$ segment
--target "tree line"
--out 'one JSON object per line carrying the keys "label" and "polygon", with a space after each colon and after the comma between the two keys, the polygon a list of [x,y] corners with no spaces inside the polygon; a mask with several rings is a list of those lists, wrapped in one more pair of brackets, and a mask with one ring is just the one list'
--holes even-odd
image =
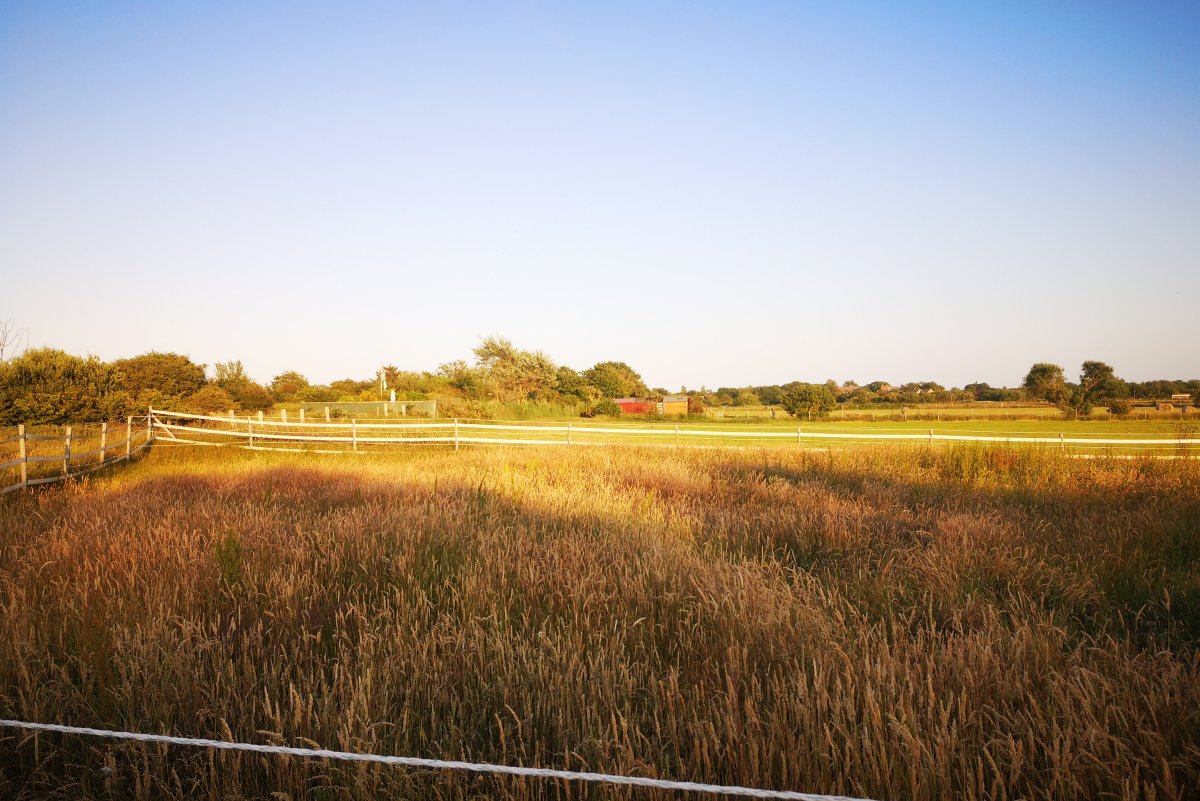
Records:
{"label": "tree line", "polygon": [[622,361],[603,361],[581,371],[555,363],[540,351],[521,350],[502,337],[488,337],[475,348],[473,362],[456,361],[441,365],[436,371],[408,371],[386,364],[371,379],[342,379],[328,384],[314,384],[297,370],[283,371],[265,385],[252,380],[239,360],[216,363],[211,371],[182,354],[153,352],[107,362],[93,356],[78,356],[52,348],[35,348],[0,363],[0,425],[49,424],[114,420],[152,407],[200,413],[218,413],[230,410],[250,412],[269,408],[277,403],[377,401],[394,391],[399,400],[437,399],[460,404],[465,415],[480,412],[481,402],[566,403],[581,407],[585,414],[620,413],[610,399],[667,392],[648,388],[638,372]]}
{"label": "tree line", "polygon": [[[461,416],[489,416],[484,404],[557,404],[578,409],[584,416],[621,413],[613,398],[672,395],[665,387],[648,387],[638,372],[623,361],[602,361],[582,371],[556,363],[540,351],[519,349],[503,337],[487,337],[474,349],[472,361],[459,360],[440,365],[436,371],[409,371],[385,364],[373,377],[314,384],[298,371],[286,370],[264,385],[250,378],[240,361],[217,362],[211,371],[182,354],[151,352],[110,362],[48,348],[29,349],[0,363],[0,425],[45,424],[114,420],[152,407],[201,413],[252,412],[283,403],[328,403],[378,400],[394,391],[399,400],[437,399],[444,411]],[[1125,382],[1104,362],[1088,361],[1082,365],[1078,381],[1069,381],[1060,365],[1036,362],[1019,388],[994,388],[979,382],[951,390],[931,381],[894,385],[879,380],[861,386],[854,381],[814,383],[796,381],[784,384],[679,391],[689,397],[689,413],[698,413],[705,406],[777,406],[798,417],[819,418],[838,406],[859,407],[874,404],[902,405],[979,401],[1036,401],[1050,403],[1075,416],[1086,416],[1096,405],[1107,405],[1116,413],[1127,411],[1130,400],[1187,393],[1200,398],[1200,380]]]}

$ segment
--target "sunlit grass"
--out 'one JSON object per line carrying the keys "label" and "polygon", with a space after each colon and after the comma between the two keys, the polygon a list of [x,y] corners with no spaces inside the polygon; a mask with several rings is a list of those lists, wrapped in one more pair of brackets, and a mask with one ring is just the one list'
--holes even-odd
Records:
{"label": "sunlit grass", "polygon": [[[463,450],[414,446],[385,455],[306,456],[163,448],[98,480],[0,499],[0,715],[42,721],[412,755],[584,769],[895,799],[1185,798],[1200,780],[1200,463],[1069,459],[1045,450],[868,446],[844,451],[623,448]],[[0,732],[0,796],[18,798],[668,798],[666,794],[121,744]]]}

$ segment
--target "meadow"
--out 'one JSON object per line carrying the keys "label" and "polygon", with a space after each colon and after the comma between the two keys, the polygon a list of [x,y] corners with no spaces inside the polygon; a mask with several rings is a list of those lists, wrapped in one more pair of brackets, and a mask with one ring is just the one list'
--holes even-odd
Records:
{"label": "meadow", "polygon": [[[1186,799],[1200,786],[1200,460],[1070,459],[1051,449],[864,445],[848,449],[491,448],[408,447],[386,453],[321,456],[170,447],[161,442],[142,459],[84,480],[0,498],[0,717],[202,737],[611,772],[887,799]],[[131,744],[0,730],[0,797],[18,799],[405,799],[680,798],[663,792]]]}

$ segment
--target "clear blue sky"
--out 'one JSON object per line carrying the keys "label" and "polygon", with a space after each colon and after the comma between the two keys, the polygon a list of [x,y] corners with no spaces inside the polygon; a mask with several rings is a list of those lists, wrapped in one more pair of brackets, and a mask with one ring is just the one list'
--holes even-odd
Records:
{"label": "clear blue sky", "polygon": [[183,352],[204,363],[239,357],[258,380],[295,368],[317,381],[369,376],[383,361],[418,370],[468,355],[481,336],[497,333],[579,369],[604,359],[627,360],[653,385],[690,387],[834,379],[1016,384],[1033,361],[1059,361],[1073,375],[1084,358],[1108,360],[1127,379],[1200,376],[1200,3],[960,2],[938,3],[272,3],[5,3],[0,6],[0,315],[28,329],[31,343],[113,358],[153,349]]}

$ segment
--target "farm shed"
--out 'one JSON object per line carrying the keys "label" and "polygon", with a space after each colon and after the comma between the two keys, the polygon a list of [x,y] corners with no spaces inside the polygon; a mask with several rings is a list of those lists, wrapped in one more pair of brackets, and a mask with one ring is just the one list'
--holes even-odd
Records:
{"label": "farm shed", "polygon": [[660,406],[660,413],[667,415],[686,415],[688,412],[688,397],[685,395],[671,395],[663,397]]}
{"label": "farm shed", "polygon": [[688,399],[686,395],[672,395],[659,398],[618,398],[613,400],[621,409],[623,414],[635,414],[656,413],[660,415],[686,415],[688,410]]}
{"label": "farm shed", "polygon": [[632,397],[630,398],[618,398],[613,401],[620,407],[623,414],[637,414],[651,412],[655,411],[655,402],[649,399]]}

